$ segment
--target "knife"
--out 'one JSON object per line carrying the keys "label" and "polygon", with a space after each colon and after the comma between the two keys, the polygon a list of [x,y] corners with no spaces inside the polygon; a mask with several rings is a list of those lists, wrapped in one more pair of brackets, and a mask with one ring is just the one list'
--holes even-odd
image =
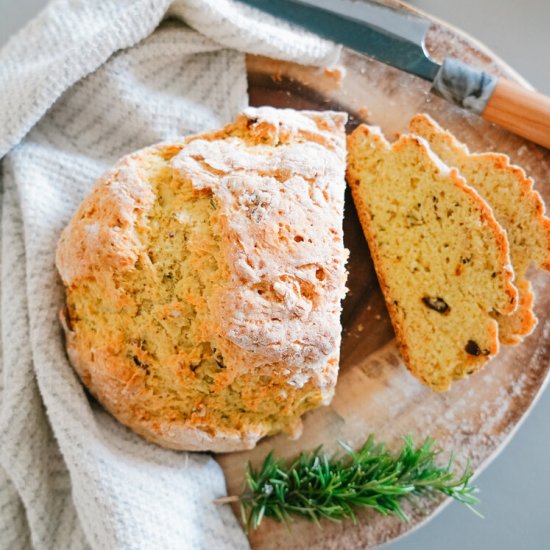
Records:
{"label": "knife", "polygon": [[432,92],[510,131],[545,147],[550,148],[550,98],[503,78],[497,77],[472,67],[454,58],[445,58],[441,65],[430,58],[425,46],[426,34],[431,25],[430,21],[410,12],[378,3],[372,0],[364,0],[360,5],[362,20],[297,0],[238,0],[243,3],[302,27],[318,35],[350,48],[382,62],[432,82]]}

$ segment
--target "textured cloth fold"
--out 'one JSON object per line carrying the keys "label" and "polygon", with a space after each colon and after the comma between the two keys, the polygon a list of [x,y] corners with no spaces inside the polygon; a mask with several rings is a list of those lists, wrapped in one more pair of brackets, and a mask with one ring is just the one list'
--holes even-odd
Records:
{"label": "textured cloth fold", "polygon": [[222,549],[247,548],[247,540],[229,508],[213,505],[213,499],[226,493],[223,475],[216,461],[208,455],[176,453],[149,444],[120,425],[87,395],[67,361],[57,314],[63,302],[63,291],[53,263],[58,235],[98,176],[119,157],[140,147],[226,124],[248,104],[244,51],[317,65],[334,64],[339,54],[338,47],[227,0],[56,0],[0,51],[0,148],[2,185],[1,234],[0,493],[0,546],[10,548]]}

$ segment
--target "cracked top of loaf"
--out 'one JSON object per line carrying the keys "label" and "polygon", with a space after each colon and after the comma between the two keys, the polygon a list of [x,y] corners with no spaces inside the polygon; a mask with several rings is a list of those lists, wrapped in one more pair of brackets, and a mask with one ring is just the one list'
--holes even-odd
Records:
{"label": "cracked top of loaf", "polygon": [[264,107],[247,110],[223,130],[146,148],[124,158],[98,181],[62,234],[57,251],[57,265],[67,291],[67,306],[63,313],[69,358],[86,386],[116,418],[151,441],[176,449],[228,451],[253,447],[260,437],[281,431],[299,433],[302,413],[331,399],[337,377],[340,339],[340,315],[346,277],[342,228],[346,150],[343,113],[282,110]]}

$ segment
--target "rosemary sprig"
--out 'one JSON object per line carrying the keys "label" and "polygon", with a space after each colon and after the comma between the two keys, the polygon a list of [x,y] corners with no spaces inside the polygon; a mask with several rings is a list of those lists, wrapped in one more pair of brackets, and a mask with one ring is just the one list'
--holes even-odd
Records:
{"label": "rosemary sprig", "polygon": [[[477,514],[473,508],[479,501],[476,496],[477,488],[469,484],[473,473],[468,465],[459,478],[451,470],[453,462],[452,455],[446,466],[438,466],[435,461],[441,451],[434,448],[435,441],[428,437],[421,446],[415,446],[411,437],[407,436],[400,451],[393,453],[386,449],[384,444],[376,443],[373,436],[369,436],[364,445],[356,452],[342,442],[343,455],[328,457],[320,447],[312,452],[304,452],[293,462],[289,463],[274,457],[272,453],[268,455],[260,469],[256,470],[249,465],[246,474],[247,489],[239,498],[243,520],[248,530],[257,528],[266,516],[286,523],[294,516],[300,516],[319,524],[321,518],[339,522],[346,517],[356,522],[356,508],[371,508],[384,515],[394,515],[405,521],[409,520],[401,505],[401,500],[442,494],[461,502]],[[221,501],[234,500],[230,497]]]}

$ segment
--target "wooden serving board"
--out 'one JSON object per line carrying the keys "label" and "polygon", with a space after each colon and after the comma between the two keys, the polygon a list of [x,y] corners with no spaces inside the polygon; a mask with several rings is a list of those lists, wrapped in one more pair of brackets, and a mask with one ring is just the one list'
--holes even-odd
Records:
{"label": "wooden serving board", "polygon": [[[351,199],[348,194],[344,224],[346,245],[350,251],[348,286],[350,290],[343,307],[343,336],[340,373],[335,397],[331,405],[305,415],[303,436],[295,442],[282,435],[265,439],[252,451],[216,456],[225,473],[229,495],[242,492],[244,468],[247,462],[258,465],[271,450],[284,457],[293,457],[302,450],[310,450],[321,444],[332,451],[338,438],[357,448],[371,433],[395,446],[409,432],[419,441],[428,435],[436,438],[443,448],[455,450],[457,470],[469,460],[478,473],[500,451],[527,413],[545,384],[550,364],[550,275],[533,271],[532,280],[537,296],[535,309],[540,321],[536,330],[521,346],[506,347],[481,373],[454,384],[450,392],[438,394],[421,385],[405,369],[396,348],[393,333],[363,235]],[[363,120],[379,125],[390,140],[398,132],[407,130],[408,121],[416,112],[427,112],[475,151],[495,150],[506,153],[536,179],[538,191],[550,202],[550,152],[512,135],[429,94],[429,83],[349,51],[343,51],[342,63],[346,71],[341,80],[332,72],[256,57],[247,58],[251,104],[282,107],[344,110],[350,113],[350,129]],[[262,550],[327,549],[343,550],[372,547],[400,536],[427,520],[443,505],[442,501],[425,501],[410,511],[411,520],[409,524],[370,512],[360,513],[358,524],[324,522],[322,529],[304,520],[297,520],[290,528],[266,519],[261,527],[249,537],[253,548]],[[436,59],[453,56],[492,72],[526,84],[516,73],[474,40],[435,19],[427,44]]]}

